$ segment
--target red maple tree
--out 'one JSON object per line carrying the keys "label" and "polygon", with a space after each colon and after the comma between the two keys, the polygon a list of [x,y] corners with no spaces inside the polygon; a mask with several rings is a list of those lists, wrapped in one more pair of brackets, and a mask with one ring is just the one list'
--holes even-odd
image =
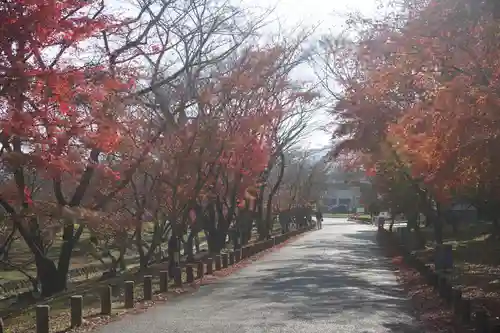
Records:
{"label": "red maple tree", "polygon": [[[35,210],[45,208],[50,199],[38,205],[27,192],[28,174],[34,171],[43,175],[54,184],[55,207],[76,207],[80,205],[101,153],[113,152],[120,142],[120,95],[129,85],[116,76],[112,76],[102,67],[94,64],[84,56],[84,42],[114,24],[112,17],[103,15],[103,3],[98,1],[82,1],[24,0],[3,2],[0,6],[0,97],[1,158],[3,165],[4,183],[12,183],[16,189],[13,193],[3,192],[0,203],[10,216],[14,229],[18,231],[34,255],[43,294],[48,295],[65,288],[72,248],[82,231],[74,235],[73,220],[66,224],[64,214],[55,218],[45,217],[54,221],[60,220],[65,227],[63,237],[65,241],[56,267],[53,261],[47,258],[45,251],[47,241],[37,232],[44,227],[39,215],[27,213],[28,209]],[[60,182],[66,173],[79,180],[71,200],[66,199]]]}

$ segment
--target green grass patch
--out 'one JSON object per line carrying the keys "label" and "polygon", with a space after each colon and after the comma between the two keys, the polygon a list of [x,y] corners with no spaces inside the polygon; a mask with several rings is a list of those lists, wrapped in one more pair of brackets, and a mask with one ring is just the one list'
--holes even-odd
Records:
{"label": "green grass patch", "polygon": [[[350,216],[355,215],[351,213],[347,214],[340,214],[326,213],[322,215],[326,218],[347,218]],[[357,218],[364,219],[371,219],[370,215],[368,214],[361,214],[357,216],[359,217]]]}
{"label": "green grass patch", "polygon": [[340,214],[334,213],[336,214],[332,213],[326,213],[322,215],[324,216],[322,217],[329,218],[346,218],[352,214]]}

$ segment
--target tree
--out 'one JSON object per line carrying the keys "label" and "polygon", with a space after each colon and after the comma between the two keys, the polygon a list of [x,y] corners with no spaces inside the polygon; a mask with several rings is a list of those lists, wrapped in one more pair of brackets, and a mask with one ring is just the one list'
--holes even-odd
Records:
{"label": "tree", "polygon": [[[1,167],[0,182],[0,204],[6,212],[0,226],[2,259],[7,265],[9,247],[20,239],[29,249],[37,266],[37,276],[31,278],[36,288],[40,282],[42,294],[47,297],[65,289],[74,248],[84,249],[99,260],[111,258],[110,271],[117,271],[128,249],[139,253],[142,268],[146,268],[168,239],[185,240],[188,255],[194,238],[201,229],[207,235],[210,251],[219,252],[225,245],[228,230],[233,227],[245,233],[243,241],[249,241],[254,221],[258,223],[261,238],[270,234],[273,200],[280,187],[286,164],[285,154],[304,132],[318,97],[306,83],[292,79],[291,73],[305,58],[302,46],[308,35],[291,40],[285,39],[262,46],[251,39],[265,22],[266,13],[258,17],[228,3],[209,0],[132,2],[132,17],[113,17],[117,10],[101,2],[89,1],[56,2],[27,0],[21,3],[4,3],[0,8],[0,19],[7,24],[0,34]],[[301,190],[297,197],[314,197],[311,179]],[[53,245],[62,242],[56,258],[48,254]],[[276,178],[270,176],[275,171],[282,174]]]}
{"label": "tree", "polygon": [[309,205],[312,203],[317,204],[322,194],[325,190],[329,171],[331,166],[324,157],[316,161],[312,156],[318,152],[305,150],[299,148],[290,151],[285,154],[286,167],[285,168],[282,183],[277,194],[277,202],[274,209],[277,211],[285,211],[297,206]]}
{"label": "tree", "polygon": [[[10,222],[19,233],[34,255],[43,295],[48,295],[64,289],[74,240],[80,236],[73,233],[73,219],[83,213],[70,209],[59,208],[80,206],[91,176],[94,172],[100,154],[110,152],[117,147],[120,139],[120,96],[129,85],[121,78],[103,76],[101,67],[86,63],[84,58],[70,64],[63,56],[80,47],[83,42],[115,23],[112,17],[103,15],[101,3],[93,1],[76,1],[59,3],[55,1],[30,1],[1,4],[0,14],[3,24],[0,57],[2,65],[0,95],[3,112],[1,122],[2,162],[10,174],[6,179],[0,203],[8,214]],[[27,187],[27,174],[35,170],[53,180],[55,201],[43,202],[35,201]],[[56,224],[60,228],[64,226],[63,243],[57,267],[54,262],[46,257],[45,249],[54,232],[47,238],[42,236],[47,224]],[[62,174],[70,174],[79,181],[70,200],[65,199],[61,184]],[[48,205],[55,208],[48,214],[39,212]],[[112,169],[103,166],[104,172],[111,176]],[[6,195],[7,185],[12,189],[11,196]]]}
{"label": "tree", "polygon": [[[369,24],[358,40],[348,43],[349,59],[344,62],[339,56],[333,58],[339,62],[334,69],[348,69],[349,76],[333,73],[340,78],[344,89],[336,108],[335,117],[343,122],[336,134],[349,136],[336,150],[354,150],[384,160],[380,151],[390,151],[390,159],[397,162],[399,171],[418,195],[420,208],[435,227],[437,242],[441,240],[442,211],[456,198],[477,195],[476,204],[485,208],[484,202],[495,202],[498,176],[496,172],[497,156],[491,148],[498,138],[495,114],[496,96],[495,74],[498,45],[495,36],[498,31],[496,8],[490,1],[480,2],[464,1],[415,1],[402,4],[402,10],[384,23]],[[332,50],[334,55],[346,54],[337,42]]]}
{"label": "tree", "polygon": [[[272,134],[271,153],[267,166],[261,175],[259,191],[256,204],[257,214],[257,227],[260,239],[266,239],[272,230],[273,200],[281,184],[286,164],[285,157],[286,152],[291,149],[302,139],[307,135],[312,128],[312,118],[319,107],[318,103],[319,93],[312,87],[308,87],[308,82],[297,82],[287,92],[283,91],[274,97],[279,100],[279,104],[283,111],[273,123],[269,130]],[[282,53],[277,63],[277,77],[286,77],[308,60],[308,51],[303,49],[304,44],[311,35],[307,32],[302,32],[296,40],[283,40]],[[278,173],[274,179],[269,178],[275,169]]]}
{"label": "tree", "polygon": [[[0,11],[2,21],[7,23],[0,36],[2,42],[0,80],[2,107],[2,162],[7,174],[3,179],[1,203],[14,227],[14,232],[19,233],[35,257],[38,278],[45,296],[65,289],[71,255],[84,230],[108,230],[110,236],[119,230],[126,230],[132,220],[119,199],[132,198],[140,174],[155,155],[156,147],[165,136],[184,129],[190,116],[190,108],[197,99],[194,82],[206,82],[205,74],[240,47],[258,28],[243,11],[223,3],[216,6],[210,1],[185,2],[171,1],[137,2],[137,16],[119,21],[106,13],[114,11],[100,2],[76,1],[65,3],[50,1],[30,1],[21,3],[4,3]],[[28,190],[26,177],[29,172],[47,178],[43,200]],[[61,235],[63,242],[57,264],[46,255],[52,242]],[[125,219],[114,231],[92,225],[103,221],[104,216],[115,222]],[[242,28],[237,33],[227,34],[229,25]],[[111,207],[120,207],[115,216],[110,218]]]}
{"label": "tree", "polygon": [[[262,177],[270,163],[277,125],[297,105],[306,105],[311,102],[307,92],[299,88],[290,78],[288,64],[291,50],[287,46],[279,44],[271,47],[249,49],[232,64],[223,64],[232,67],[232,72],[222,81],[214,95],[220,96],[211,105],[210,114],[225,114],[222,130],[226,154],[222,155],[228,162],[224,167],[219,169],[214,187],[216,194],[208,208],[214,210],[217,221],[207,219],[205,233],[215,235],[218,240],[219,247],[212,246],[218,251],[232,223],[236,229],[252,230],[254,204],[248,205],[248,189],[263,183]],[[238,208],[238,198],[241,202]]]}
{"label": "tree", "polygon": [[[495,165],[498,165],[498,157],[491,148],[497,141],[498,121],[495,115],[497,88],[494,80],[496,68],[495,61],[498,51],[498,44],[494,35],[498,30],[498,21],[492,13],[491,2],[480,3],[464,1],[457,3],[451,2],[431,3],[421,9],[416,17],[408,23],[408,28],[404,37],[412,40],[413,54],[408,54],[404,59],[407,69],[424,68],[417,73],[417,78],[410,87],[418,91],[426,90],[425,97],[408,108],[398,124],[391,129],[399,143],[398,150],[412,158],[412,169],[415,174],[425,175],[425,180],[433,190],[440,202],[444,204],[453,196],[460,196],[464,193],[474,193],[488,196],[488,201],[495,201],[498,176]],[[426,35],[418,40],[411,30],[417,26]],[[423,30],[423,21],[436,23]],[[408,51],[411,45],[402,44],[406,49]]]}

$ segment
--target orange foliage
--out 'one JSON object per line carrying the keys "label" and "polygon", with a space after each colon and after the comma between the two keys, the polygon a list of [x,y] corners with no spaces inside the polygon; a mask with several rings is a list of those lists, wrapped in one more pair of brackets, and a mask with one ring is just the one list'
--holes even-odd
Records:
{"label": "orange foliage", "polygon": [[337,106],[337,112],[346,124],[341,129],[353,136],[339,148],[352,149],[370,153],[377,152],[381,144],[392,146],[409,166],[413,177],[422,178],[428,188],[443,199],[450,193],[498,180],[500,176],[498,169],[500,155],[495,153],[494,147],[500,145],[500,115],[497,111],[500,101],[498,89],[500,49],[498,44],[499,22],[493,15],[489,2],[444,0],[416,2],[405,22],[398,21],[400,28],[389,28],[389,24],[374,27],[370,37],[359,44],[355,59],[361,74],[347,84],[344,97]]}

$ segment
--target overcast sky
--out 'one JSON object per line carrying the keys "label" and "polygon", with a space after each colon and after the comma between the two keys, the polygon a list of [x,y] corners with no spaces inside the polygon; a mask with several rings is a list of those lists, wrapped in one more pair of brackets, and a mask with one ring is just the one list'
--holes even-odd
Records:
{"label": "overcast sky", "polygon": [[[268,0],[240,0],[247,6],[254,8],[275,8],[273,13],[271,19],[276,19],[285,30],[296,28],[300,25],[306,27],[318,26],[314,32],[319,35],[340,29],[344,21],[345,16],[348,12],[359,11],[363,14],[369,16],[375,15],[377,4],[375,0]],[[320,130],[316,130],[304,140],[301,145],[305,148],[317,149],[329,145],[330,135]],[[307,78],[311,78],[314,74],[312,70],[308,68],[303,68],[297,74]],[[328,122],[328,117],[321,115],[316,116],[315,123],[324,124]],[[277,22],[275,25],[272,24],[268,27],[271,31],[277,28]]]}
{"label": "overcast sky", "polygon": [[[315,35],[319,36],[336,31],[340,31],[345,20],[347,12],[358,11],[367,16],[374,16],[377,10],[377,0],[228,0],[238,6],[244,6],[259,15],[272,8],[273,11],[268,19],[271,23],[265,27],[263,31],[269,31],[270,34],[274,34],[280,30],[289,31],[301,27],[315,27]],[[310,149],[318,149],[328,146],[331,135],[320,130],[316,130],[303,140],[300,145],[305,148]],[[314,80],[314,71],[308,66],[305,65],[295,72],[299,79]],[[121,12],[127,11],[127,0],[111,0],[111,3]],[[315,125],[325,125],[329,122],[329,118],[324,114],[318,114],[314,121]],[[130,10],[135,11],[134,7],[130,6]]]}

